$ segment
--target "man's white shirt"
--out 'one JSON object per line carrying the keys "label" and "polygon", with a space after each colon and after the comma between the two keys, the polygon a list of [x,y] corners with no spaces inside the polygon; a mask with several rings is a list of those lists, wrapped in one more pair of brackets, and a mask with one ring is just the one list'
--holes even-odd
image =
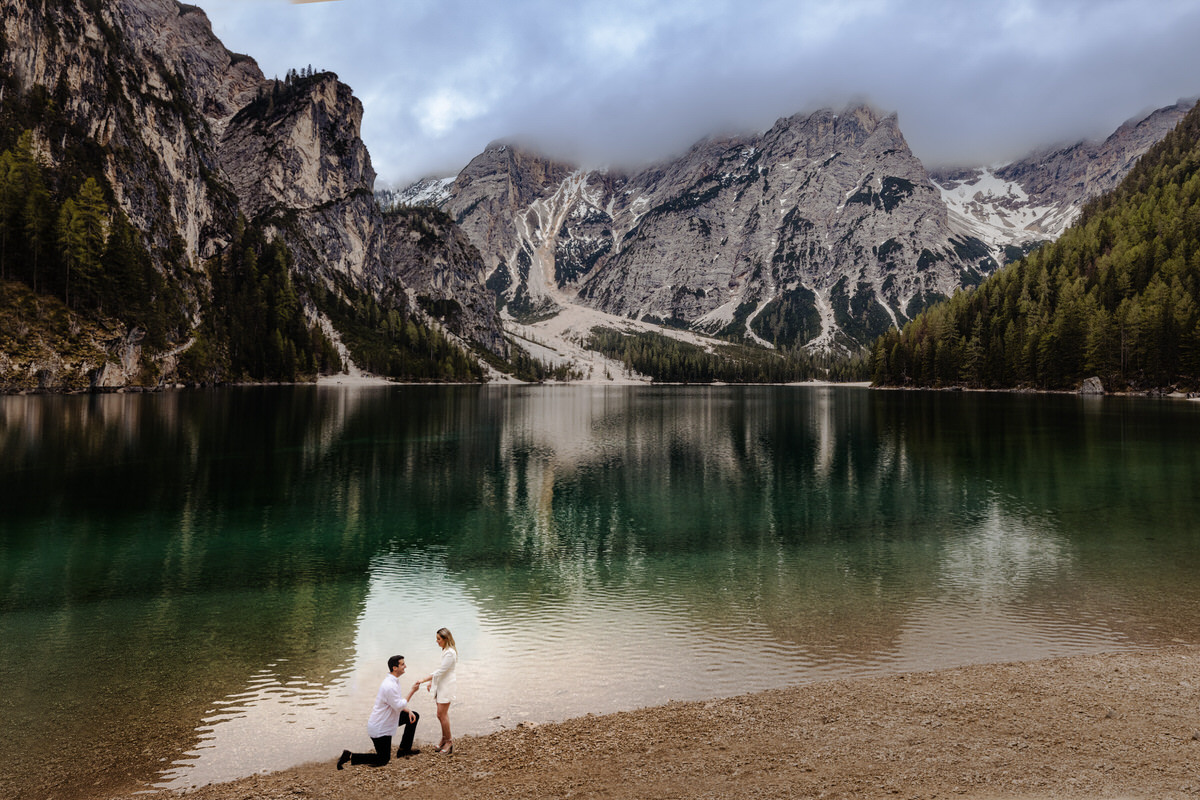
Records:
{"label": "man's white shirt", "polygon": [[374,738],[393,735],[399,724],[401,712],[405,709],[407,702],[402,692],[399,680],[396,676],[389,674],[383,680],[379,688],[367,725],[369,737]]}

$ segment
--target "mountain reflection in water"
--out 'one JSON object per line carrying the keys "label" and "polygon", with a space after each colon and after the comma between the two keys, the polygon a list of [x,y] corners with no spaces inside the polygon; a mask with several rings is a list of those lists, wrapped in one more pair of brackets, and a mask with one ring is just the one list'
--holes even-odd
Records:
{"label": "mountain reflection in water", "polygon": [[[390,654],[405,654],[413,680],[436,666],[435,629],[450,626],[461,649],[459,696],[452,713],[456,735],[682,699],[717,697],[818,679],[1194,641],[1200,624],[1197,564],[1200,404],[1137,399],[887,392],[841,387],[384,387],[245,388],[196,393],[0,398],[0,676],[5,687],[0,789],[21,790],[22,764],[38,758],[64,786],[96,774],[179,788],[334,756],[344,747],[367,748],[364,720]],[[433,703],[421,692],[419,742],[437,738]],[[54,755],[83,726],[87,752]]]}

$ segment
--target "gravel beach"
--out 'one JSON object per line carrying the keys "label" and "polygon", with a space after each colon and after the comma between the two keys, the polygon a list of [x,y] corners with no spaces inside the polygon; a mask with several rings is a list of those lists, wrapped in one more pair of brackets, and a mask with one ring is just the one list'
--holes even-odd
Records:
{"label": "gravel beach", "polygon": [[[1200,797],[1200,649],[1184,645],[1151,651],[1081,656],[1033,662],[971,666],[933,672],[825,682],[707,702],[689,702],[499,731],[485,736],[458,738],[453,756],[438,755],[430,749],[382,768],[350,767],[337,772],[334,753],[324,762],[195,789],[181,795],[188,800],[393,800],[401,796],[427,799],[500,798],[1167,798]],[[122,800],[175,800],[179,793],[134,791],[100,796]]]}

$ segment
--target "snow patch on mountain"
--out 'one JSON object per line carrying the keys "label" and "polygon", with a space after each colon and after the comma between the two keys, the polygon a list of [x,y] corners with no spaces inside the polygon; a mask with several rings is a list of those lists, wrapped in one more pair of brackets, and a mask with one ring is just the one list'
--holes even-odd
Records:
{"label": "snow patch on mountain", "polygon": [[450,188],[458,176],[430,177],[419,180],[399,190],[382,189],[375,191],[381,205],[386,209],[404,206],[420,206],[424,205],[441,207],[450,196]]}
{"label": "snow patch on mountain", "polygon": [[[587,172],[578,169],[561,183],[552,195],[535,200],[517,219],[518,244],[517,250],[523,249],[530,255],[531,263],[526,288],[532,298],[539,301],[548,301],[561,307],[568,298],[560,289],[557,280],[555,255],[558,232],[562,229],[564,221],[584,203],[595,208],[602,201],[598,193],[588,193]],[[511,258],[516,259],[518,253],[514,252]]]}
{"label": "snow patch on mountain", "polygon": [[1041,241],[1057,239],[1079,214],[1078,205],[1034,205],[1020,184],[997,176],[991,168],[977,169],[974,177],[964,180],[931,181],[939,191],[950,215],[950,223],[958,232],[981,239],[997,252],[1010,245],[1018,246]]}

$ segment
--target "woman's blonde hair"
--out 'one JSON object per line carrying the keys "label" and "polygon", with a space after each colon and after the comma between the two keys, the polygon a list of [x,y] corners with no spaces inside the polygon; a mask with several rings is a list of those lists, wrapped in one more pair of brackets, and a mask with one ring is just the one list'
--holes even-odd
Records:
{"label": "woman's blonde hair", "polygon": [[443,650],[446,647],[454,648],[457,652],[457,648],[453,636],[448,628],[442,627],[435,633],[442,638],[444,645]]}

